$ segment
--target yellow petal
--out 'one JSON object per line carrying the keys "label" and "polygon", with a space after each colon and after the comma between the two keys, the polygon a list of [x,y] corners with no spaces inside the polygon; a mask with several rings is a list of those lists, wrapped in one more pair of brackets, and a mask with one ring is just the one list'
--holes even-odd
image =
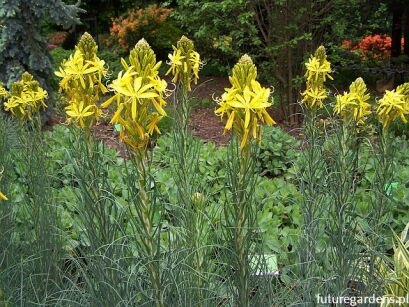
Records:
{"label": "yellow petal", "polygon": [[145,92],[147,93],[138,94],[138,98],[142,99],[147,98],[154,98],[160,96],[157,93],[153,92]]}
{"label": "yellow petal", "polygon": [[106,108],[109,107],[118,95],[117,94],[113,96],[107,100],[103,103],[101,105],[102,108]]}
{"label": "yellow petal", "polygon": [[263,116],[266,123],[266,124],[270,126],[276,124],[276,123],[271,117],[266,110],[262,110]]}
{"label": "yellow petal", "polygon": [[246,109],[245,117],[245,121],[244,128],[246,128],[247,129],[249,125],[250,121],[251,113],[250,115],[250,110],[248,109]]}
{"label": "yellow petal", "polygon": [[121,63],[125,70],[128,70],[129,68],[129,67],[124,58],[121,58]]}
{"label": "yellow petal", "polygon": [[132,119],[135,120],[136,118],[137,106],[137,102],[138,101],[134,100],[132,102]]}
{"label": "yellow petal", "polygon": [[247,143],[247,142],[248,137],[249,129],[245,129],[241,144],[240,145],[241,150],[243,148],[244,148]]}
{"label": "yellow petal", "polygon": [[0,194],[0,200],[8,201],[8,199],[1,191]]}
{"label": "yellow petal", "polygon": [[226,130],[230,130],[232,127],[234,120],[236,112],[233,111],[230,115],[227,121],[225,128]]}
{"label": "yellow petal", "polygon": [[160,115],[165,116],[166,114],[165,110],[164,110],[158,102],[154,99],[152,99],[152,103],[153,103],[155,108],[159,113]]}

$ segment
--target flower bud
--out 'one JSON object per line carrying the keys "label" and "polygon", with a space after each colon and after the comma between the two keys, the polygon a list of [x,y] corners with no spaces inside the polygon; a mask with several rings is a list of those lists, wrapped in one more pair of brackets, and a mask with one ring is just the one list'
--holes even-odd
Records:
{"label": "flower bud", "polygon": [[251,86],[251,82],[255,80],[256,80],[257,74],[257,69],[252,60],[251,57],[246,54],[240,58],[240,59],[237,64],[233,67],[232,75],[233,83],[234,81],[236,87],[243,89],[247,86]]}
{"label": "flower bud", "polygon": [[177,48],[183,50],[184,53],[187,53],[194,50],[194,45],[193,41],[188,38],[187,37],[183,35],[179,40],[177,43]]}
{"label": "flower bud", "polygon": [[77,47],[81,52],[83,55],[85,60],[93,60],[97,52],[98,48],[96,43],[92,36],[87,32],[85,32],[81,37]]}
{"label": "flower bud", "polygon": [[192,199],[192,200],[195,205],[199,205],[203,203],[204,199],[204,195],[202,193],[198,192],[197,192],[193,194]]}
{"label": "flower bud", "polygon": [[325,47],[321,45],[321,46],[318,47],[315,52],[315,57],[320,60],[321,65],[327,58],[326,51]]}

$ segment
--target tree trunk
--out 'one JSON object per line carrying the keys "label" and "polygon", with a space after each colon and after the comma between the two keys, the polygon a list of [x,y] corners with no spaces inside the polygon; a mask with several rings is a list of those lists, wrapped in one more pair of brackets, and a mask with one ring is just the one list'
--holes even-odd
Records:
{"label": "tree trunk", "polygon": [[392,32],[391,36],[392,40],[391,53],[391,59],[395,58],[400,56],[401,52],[402,25],[403,9],[403,8],[399,1],[395,1],[392,5],[393,20],[392,21]]}
{"label": "tree trunk", "polygon": [[[286,108],[287,108],[288,116],[286,119],[292,126],[293,118],[292,108],[291,104],[293,103],[293,98],[292,77],[293,79],[292,70],[292,49],[291,47],[287,47],[285,52],[286,54],[287,69],[286,74],[286,96],[287,104]],[[285,31],[285,41],[289,41],[290,37],[290,34],[287,28],[289,24],[290,20],[289,13],[290,9],[289,5],[289,1],[286,1],[285,8],[285,26],[286,24]]]}
{"label": "tree trunk", "polygon": [[405,10],[404,25],[404,54],[408,56],[409,58],[409,9],[407,6]]}
{"label": "tree trunk", "polygon": [[287,79],[288,84],[287,93],[288,101],[289,117],[289,121],[290,125],[294,125],[295,124],[295,120],[294,115],[295,117],[295,111],[293,107],[294,102],[293,99],[293,83],[292,85],[293,79],[293,68],[292,53],[291,55],[292,50],[291,48],[287,48],[287,55],[288,75],[288,81]]}

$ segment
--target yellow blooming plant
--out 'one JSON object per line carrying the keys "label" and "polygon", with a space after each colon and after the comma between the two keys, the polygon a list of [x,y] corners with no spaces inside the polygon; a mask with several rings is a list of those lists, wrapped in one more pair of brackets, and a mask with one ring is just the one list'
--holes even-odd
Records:
{"label": "yellow blooming plant", "polygon": [[157,123],[167,114],[162,107],[165,105],[164,97],[167,85],[166,82],[159,77],[158,72],[161,62],[156,62],[156,57],[154,52],[145,40],[141,39],[130,53],[129,60],[129,64],[122,58],[122,63],[123,69],[119,74],[117,79],[112,82],[109,86],[114,92],[114,96],[101,105],[106,108],[116,101],[116,110],[111,122],[113,124],[118,124],[120,128],[120,137],[127,145],[136,150],[145,149],[148,143],[150,136],[155,132],[160,133]]}
{"label": "yellow blooming plant", "polygon": [[240,147],[243,148],[248,144],[251,138],[261,140],[261,129],[260,122],[270,125],[275,124],[274,120],[271,118],[266,109],[272,105],[269,99],[270,95],[270,89],[262,87],[256,79],[257,75],[257,70],[251,59],[248,55],[244,55],[234,67],[232,75],[229,79],[232,87],[225,89],[225,92],[218,101],[219,107],[214,113],[222,117],[227,114],[227,122],[225,126],[225,132],[233,128],[234,132],[238,135],[241,141]]}
{"label": "yellow blooming plant", "polygon": [[378,106],[376,110],[378,117],[384,128],[386,128],[393,122],[398,119],[405,123],[407,122],[406,115],[409,114],[409,83],[406,83],[399,86],[394,90],[389,91],[387,90],[384,95],[379,101]]}
{"label": "yellow blooming plant", "polygon": [[358,78],[349,86],[349,92],[346,92],[342,95],[338,95],[336,99],[336,104],[334,110],[335,113],[339,115],[347,122],[353,121],[358,124],[364,124],[367,116],[371,113],[371,106],[368,102],[371,96],[368,93],[366,85],[362,78]]}
{"label": "yellow blooming plant", "polygon": [[45,100],[48,96],[47,92],[41,88],[39,82],[35,80],[32,75],[25,71],[19,81],[14,82],[11,87],[11,91],[7,92],[4,87],[0,84],[0,99],[7,99],[4,104],[5,111],[10,112],[17,118],[20,120],[33,120],[33,115],[38,114],[41,108],[46,108]]}
{"label": "yellow blooming plant", "polygon": [[132,183],[129,189],[138,201],[136,208],[137,212],[133,218],[138,222],[134,224],[138,229],[140,241],[144,243],[137,246],[147,261],[147,267],[150,274],[152,286],[155,291],[156,306],[164,306],[162,294],[159,266],[154,265],[157,247],[154,242],[159,242],[156,238],[157,233],[154,229],[154,216],[160,213],[150,198],[148,182],[148,171],[146,155],[148,142],[154,132],[160,133],[157,124],[166,114],[163,108],[165,104],[164,97],[167,85],[165,81],[160,78],[158,73],[161,63],[156,61],[156,55],[145,39],[141,39],[130,52],[129,63],[122,59],[123,70],[119,73],[118,78],[108,86],[115,94],[102,105],[105,108],[116,102],[116,109],[111,121],[112,124],[119,125],[121,139],[131,151],[131,160],[135,165],[138,171],[127,181],[131,183],[135,181],[139,184],[136,192]]}
{"label": "yellow blooming plant", "polygon": [[173,50],[174,50],[172,54],[169,54],[170,61],[168,63],[170,66],[169,70],[166,73],[166,75],[172,73],[173,77],[172,82],[176,82],[181,81],[188,91],[191,91],[191,86],[190,86],[192,79],[196,85],[199,78],[199,71],[202,65],[199,53],[195,51],[194,43],[191,40],[184,36],[182,36],[178,42],[176,47],[172,46]]}
{"label": "yellow blooming plant", "polygon": [[319,108],[323,107],[323,102],[327,97],[327,91],[324,84],[327,79],[334,79],[329,75],[332,71],[330,62],[327,60],[326,51],[324,47],[320,46],[316,51],[314,55],[309,60],[305,65],[306,69],[305,77],[307,78],[306,86],[306,90],[302,94],[303,98],[302,101],[305,106],[310,109]]}
{"label": "yellow blooming plant", "polygon": [[97,53],[98,48],[94,40],[90,34],[84,33],[76,47],[74,53],[69,58],[62,63],[60,68],[55,74],[61,78],[60,85],[60,92],[64,92],[68,105],[66,108],[66,113],[68,117],[68,121],[73,123],[83,128],[90,128],[98,120],[102,113],[97,103],[100,99],[100,95],[106,93],[107,89],[102,82],[107,73],[104,61],[98,58]]}
{"label": "yellow blooming plant", "polygon": [[257,80],[257,69],[250,57],[245,54],[240,59],[237,64],[233,67],[232,74],[229,78],[232,87],[225,89],[225,93],[217,101],[219,106],[215,113],[222,118],[227,114],[227,120],[224,131],[232,130],[235,135],[240,142],[240,150],[233,139],[231,143],[232,150],[228,151],[227,171],[229,180],[225,187],[229,191],[228,196],[232,203],[228,204],[228,210],[224,210],[226,224],[225,241],[233,243],[228,247],[235,254],[234,261],[231,265],[234,270],[234,283],[238,293],[236,305],[249,306],[249,294],[250,290],[248,282],[250,269],[251,242],[256,228],[256,220],[252,217],[256,216],[257,209],[251,199],[255,192],[251,184],[255,179],[253,171],[249,171],[255,158],[252,154],[251,138],[261,140],[261,122],[269,125],[276,124],[265,109],[273,105],[270,101],[270,89],[262,87]]}

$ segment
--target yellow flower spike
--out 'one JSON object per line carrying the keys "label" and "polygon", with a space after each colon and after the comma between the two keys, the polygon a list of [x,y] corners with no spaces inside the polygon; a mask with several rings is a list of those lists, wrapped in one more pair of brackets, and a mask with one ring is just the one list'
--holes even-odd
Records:
{"label": "yellow flower spike", "polygon": [[108,91],[102,81],[107,74],[104,61],[98,58],[97,53],[98,47],[91,35],[85,32],[76,46],[75,51],[67,60],[63,61],[59,70],[54,74],[61,78],[59,91],[64,93],[68,102],[68,106],[66,107],[67,121],[83,128],[90,129],[102,114],[101,110],[97,104],[100,98],[100,93],[104,94]]}
{"label": "yellow flower spike", "polygon": [[327,60],[326,51],[324,47],[320,46],[306,64],[306,71],[305,75],[307,79],[306,86],[306,90],[302,94],[303,98],[302,101],[307,108],[312,109],[318,108],[322,108],[323,102],[327,97],[327,92],[324,86],[324,82],[328,79],[334,79],[329,75],[332,71],[330,62]]}
{"label": "yellow flower spike", "polygon": [[11,114],[21,120],[32,120],[33,115],[38,113],[42,108],[47,108],[47,105],[45,104],[45,100],[48,96],[48,94],[45,90],[41,88],[39,82],[35,80],[32,75],[25,71],[22,76],[20,81],[17,81],[12,84],[12,88],[10,92],[5,91],[4,87],[2,98],[8,98],[4,105],[6,111],[13,113]]}
{"label": "yellow flower spike", "polygon": [[358,78],[349,86],[349,92],[346,92],[342,95],[337,96],[336,104],[334,109],[334,113],[342,117],[345,121],[349,122],[352,120],[358,124],[364,124],[367,116],[371,113],[371,106],[368,102],[371,96],[368,93],[366,85],[362,78]]}
{"label": "yellow flower spike", "polygon": [[384,95],[379,101],[378,106],[376,110],[378,117],[384,128],[386,128],[393,122],[398,119],[405,123],[407,122],[406,115],[409,114],[409,83],[406,83],[397,87],[396,90],[389,91],[387,90]]}
{"label": "yellow flower spike", "polygon": [[190,85],[193,77],[193,81],[196,85],[199,78],[199,73],[202,64],[199,53],[194,50],[194,43],[189,39],[185,36],[182,36],[178,42],[176,47],[172,45],[173,53],[168,56],[170,61],[167,63],[170,67],[166,73],[167,76],[170,72],[173,76],[172,82],[176,82],[181,81],[184,87],[189,91],[191,90]]}
{"label": "yellow flower spike", "polygon": [[89,33],[85,32],[82,36],[76,47],[76,49],[80,51],[86,61],[91,61],[95,60],[98,49],[97,45],[95,41],[91,35]]}
{"label": "yellow flower spike", "polygon": [[232,71],[232,75],[229,79],[232,87],[226,89],[222,97],[216,100],[219,106],[214,112],[222,118],[227,113],[227,121],[224,130],[225,132],[232,129],[240,137],[241,141],[240,147],[243,149],[249,142],[251,138],[261,140],[261,127],[257,121],[263,122],[269,125],[276,124],[265,109],[273,104],[269,102],[270,90],[261,86],[256,80],[257,76],[257,70],[251,59],[248,55],[244,55],[234,67]]}
{"label": "yellow flower spike", "polygon": [[109,106],[116,100],[116,110],[111,120],[111,124],[120,124],[120,139],[134,150],[144,150],[148,143],[151,135],[155,132],[160,133],[157,123],[167,114],[163,108],[166,104],[164,98],[167,85],[165,81],[160,79],[158,71],[162,62],[156,62],[156,55],[145,39],[141,39],[130,53],[129,60],[130,66],[126,61],[122,59],[123,70],[118,74],[118,78],[111,83],[108,88],[116,93],[101,106],[105,108]]}

